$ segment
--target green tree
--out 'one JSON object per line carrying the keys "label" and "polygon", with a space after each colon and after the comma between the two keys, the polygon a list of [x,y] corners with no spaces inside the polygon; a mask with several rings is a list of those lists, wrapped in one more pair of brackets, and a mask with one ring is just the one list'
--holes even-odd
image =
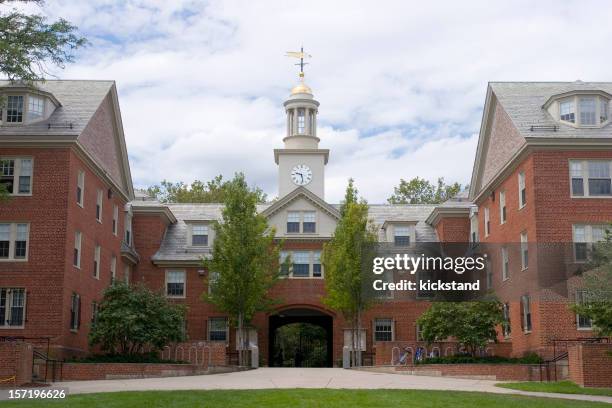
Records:
{"label": "green tree", "polygon": [[210,271],[216,272],[216,278],[208,281],[212,291],[203,294],[204,299],[230,315],[232,322],[237,325],[242,346],[239,355],[239,365],[246,365],[248,356],[247,337],[247,326],[256,312],[267,310],[274,301],[268,297],[268,292],[279,277],[279,252],[280,244],[275,243],[275,229],[269,228],[266,217],[257,213],[256,205],[260,196],[247,185],[243,174],[237,174],[225,187],[222,221],[214,224],[215,236],[211,259],[203,261],[204,266]]}
{"label": "green tree", "polygon": [[490,341],[496,341],[497,336],[496,327],[503,323],[503,311],[501,302],[494,300],[489,301],[467,302],[434,302],[428,310],[420,316],[417,321],[424,340],[429,343],[445,341],[449,337],[455,338],[473,356]]}
{"label": "green tree", "polygon": [[[165,180],[158,185],[147,188],[147,193],[161,202],[168,203],[222,203],[225,199],[230,181],[224,181],[222,175],[218,175],[210,181],[205,183],[198,180],[193,181],[190,185],[180,182],[175,183]],[[266,201],[267,195],[259,188],[253,188],[251,191],[256,195],[257,203],[262,203]]]}
{"label": "green tree", "polygon": [[591,262],[587,270],[583,275],[586,297],[583,303],[572,305],[572,309],[577,313],[590,319],[592,323],[594,330],[599,336],[612,336],[612,232],[608,227],[605,234],[604,240],[594,245]]}
{"label": "green tree", "polygon": [[126,355],[140,353],[145,346],[150,346],[155,350],[159,350],[169,343],[183,341],[185,337],[184,331],[185,311],[184,306],[170,303],[161,293],[154,292],[142,285],[130,286],[121,282],[116,282],[105,290],[103,299],[89,335],[89,341],[91,345],[100,345],[104,351]]}
{"label": "green tree", "polygon": [[371,265],[377,238],[374,225],[368,220],[368,205],[363,199],[359,200],[357,191],[354,186],[354,181],[350,179],[346,190],[346,194],[340,210],[341,216],[331,240],[323,246],[322,261],[325,268],[325,280],[326,294],[322,301],[329,307],[340,312],[351,326],[353,343],[353,348],[356,352],[351,354],[351,365],[361,366],[361,349],[357,346],[361,344],[362,314],[372,305],[373,297],[368,295],[373,274],[365,272],[364,265]]}
{"label": "green tree", "polygon": [[391,204],[437,204],[445,201],[455,196],[461,190],[461,186],[458,182],[450,185],[445,183],[443,178],[438,178],[437,185],[434,185],[426,179],[416,177],[408,181],[400,178],[400,184],[394,188],[394,193],[387,201]]}
{"label": "green tree", "polygon": [[[37,80],[44,80],[45,75],[48,75],[47,66],[48,62],[63,69],[66,63],[74,62],[74,51],[87,43],[86,39],[76,34],[77,27],[62,18],[49,24],[44,16],[35,14],[29,15],[14,9],[0,14],[0,71],[12,81],[19,80],[29,84]],[[43,3],[42,1],[32,0],[21,0],[21,2]],[[15,1],[0,0],[0,4],[14,3]]]}

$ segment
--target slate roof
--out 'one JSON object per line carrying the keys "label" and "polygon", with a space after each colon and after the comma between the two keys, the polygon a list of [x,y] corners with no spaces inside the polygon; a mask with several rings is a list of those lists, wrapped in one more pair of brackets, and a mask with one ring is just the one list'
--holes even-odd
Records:
{"label": "slate roof", "polygon": [[[156,206],[165,205],[170,209],[177,219],[177,223],[169,225],[159,249],[152,257],[153,262],[168,261],[182,261],[193,262],[210,255],[210,250],[190,248],[187,244],[187,226],[189,221],[220,220],[222,211],[223,205],[215,203],[173,204],[163,204],[153,201],[138,201],[131,204],[138,206]],[[379,229],[385,221],[416,221],[416,236],[417,242],[437,242],[438,238],[434,228],[425,222],[435,205],[402,205],[372,204],[369,214]],[[272,203],[258,204],[258,213],[269,207]],[[333,204],[334,207],[339,208],[340,204]]]}
{"label": "slate roof", "polygon": [[[539,137],[558,138],[562,137],[573,138],[612,138],[612,128],[610,124],[601,128],[577,128],[561,123],[553,118],[542,106],[547,102],[550,97],[572,91],[602,91],[612,94],[612,82],[585,82],[577,81],[575,82],[493,82],[489,84],[492,90],[516,127],[524,137]],[[551,126],[558,125],[558,131],[531,131],[531,125],[542,126]]]}
{"label": "slate roof", "polygon": [[[113,85],[115,81],[71,80],[48,80],[43,83],[37,82],[34,87],[52,94],[61,104],[47,120],[33,124],[14,126],[0,126],[0,136],[5,135],[71,135],[78,136],[84,129]],[[13,84],[3,79],[0,83],[0,91],[9,88],[23,88],[23,84]],[[72,129],[64,127],[52,127],[50,130],[48,124],[59,125],[72,123]]]}

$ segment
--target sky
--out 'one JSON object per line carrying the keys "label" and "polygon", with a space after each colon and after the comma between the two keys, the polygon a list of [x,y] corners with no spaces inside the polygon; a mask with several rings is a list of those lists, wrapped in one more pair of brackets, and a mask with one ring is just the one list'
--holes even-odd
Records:
{"label": "sky", "polygon": [[142,188],[165,180],[178,181],[208,180],[219,174],[230,179],[236,171],[244,172],[249,182],[262,188],[271,198],[277,195],[277,170],[272,149],[281,147],[285,129],[285,114],[282,104],[297,81],[298,68],[283,54],[303,47],[312,56],[306,69],[306,80],[320,104],[318,119],[320,146],[331,150],[326,172],[326,201],[337,202],[342,198],[348,178],[353,177],[361,195],[371,203],[384,203],[400,180],[419,176],[434,181],[441,176],[448,182],[469,183],[488,81],[610,81],[612,25],[612,5],[606,1],[583,1],[329,1],[187,1],[47,0],[43,6],[24,6],[55,19],[62,16],[80,28],[80,33],[88,38],[90,45],[76,54],[77,61],[56,74],[61,79],[109,79],[116,80],[134,185]]}

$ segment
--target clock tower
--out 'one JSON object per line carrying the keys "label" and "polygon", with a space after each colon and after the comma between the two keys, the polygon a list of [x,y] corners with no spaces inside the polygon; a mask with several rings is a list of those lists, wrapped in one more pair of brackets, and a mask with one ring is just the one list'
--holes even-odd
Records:
{"label": "clock tower", "polygon": [[279,199],[295,189],[302,186],[324,200],[324,168],[328,161],[329,149],[319,149],[318,145],[320,140],[317,136],[317,117],[319,102],[314,99],[311,89],[303,81],[303,72],[300,72],[300,82],[292,89],[289,97],[284,103],[287,118],[286,135],[283,139],[284,148],[274,150],[275,161],[279,167]]}

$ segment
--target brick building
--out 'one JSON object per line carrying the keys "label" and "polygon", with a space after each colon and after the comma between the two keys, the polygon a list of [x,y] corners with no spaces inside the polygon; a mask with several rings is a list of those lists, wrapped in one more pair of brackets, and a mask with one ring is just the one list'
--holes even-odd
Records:
{"label": "brick building", "polygon": [[[59,355],[87,353],[86,336],[102,292],[113,278],[143,283],[188,306],[186,329],[189,339],[225,342],[231,355],[235,350],[235,330],[229,327],[227,316],[200,299],[207,289],[204,278],[214,278],[214,271],[204,270],[199,259],[209,256],[214,238],[213,223],[221,218],[221,204],[164,204],[133,193],[115,86],[112,82],[84,81],[48,81],[32,90],[4,83],[0,91],[9,97],[0,128],[0,181],[10,188],[12,199],[0,205],[0,286],[2,293],[0,335],[33,337],[49,336]],[[507,305],[508,324],[500,329],[500,345],[488,347],[487,352],[521,355],[527,352],[549,353],[553,339],[592,336],[590,322],[571,313],[566,306],[580,295],[580,281],[571,274],[588,255],[588,243],[601,238],[602,225],[612,220],[611,182],[612,138],[608,124],[611,83],[493,83],[489,85],[469,198],[463,194],[440,205],[370,205],[369,215],[378,230],[379,240],[401,248],[420,243],[471,243],[484,247],[490,259],[486,283]],[[288,124],[282,147],[273,151],[279,174],[279,199],[258,207],[285,242],[281,258],[290,255],[293,263],[286,276],[274,287],[272,295],[282,301],[272,312],[256,314],[250,340],[258,345],[263,364],[272,364],[277,330],[286,324],[300,322],[321,326],[326,331],[326,365],[338,364],[344,345],[350,344],[350,330],[339,314],[323,305],[325,271],[319,258],[322,245],[331,238],[340,215],[338,205],[324,201],[325,166],[330,158],[330,150],[318,148],[317,119],[319,105],[308,86],[300,81],[284,104]],[[434,354],[456,354],[458,346],[451,341],[430,346],[420,341],[416,319],[429,305],[419,294],[391,294],[364,315],[363,349],[380,364],[393,361],[393,347],[426,348]],[[540,253],[538,243],[560,243],[565,251],[558,266]],[[562,270],[566,279],[552,285],[529,286],[552,267]]]}

